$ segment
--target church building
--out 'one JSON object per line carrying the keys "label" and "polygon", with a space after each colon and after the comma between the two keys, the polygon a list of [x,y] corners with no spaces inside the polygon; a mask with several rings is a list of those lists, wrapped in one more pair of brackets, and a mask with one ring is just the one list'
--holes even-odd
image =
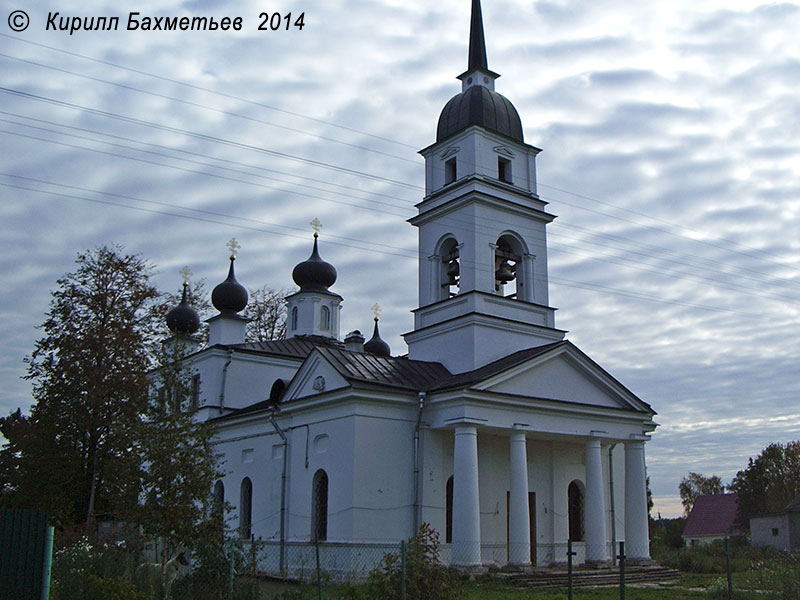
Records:
{"label": "church building", "polygon": [[[554,217],[537,193],[536,160],[539,149],[525,142],[520,117],[511,102],[494,90],[498,74],[488,69],[480,2],[473,0],[467,71],[460,75],[461,91],[442,108],[434,143],[420,151],[425,160],[425,194],[409,222],[418,229],[418,306],[413,311],[413,327],[404,337],[408,351],[394,352],[380,336],[377,306],[371,340],[356,330],[342,337],[340,327],[341,296],[334,291],[338,271],[324,259],[324,240],[315,231],[310,257],[296,265],[291,276],[299,289],[286,299],[288,314],[285,338],[261,343],[245,343],[247,292],[235,277],[233,246],[228,278],[213,290],[212,301],[218,313],[208,320],[209,344],[194,344],[186,360],[197,377],[202,418],[215,422],[225,476],[215,485],[214,494],[232,505],[231,520],[241,537],[284,542],[393,543],[413,536],[422,522],[439,531],[444,562],[462,568],[550,566],[567,562],[567,541],[572,539],[577,561],[599,565],[611,561],[616,541],[625,541],[628,561],[649,561],[645,444],[656,425],[653,410],[566,338],[555,325],[554,308],[549,305],[546,228]],[[174,335],[189,340],[200,322],[185,299],[169,316]]]}

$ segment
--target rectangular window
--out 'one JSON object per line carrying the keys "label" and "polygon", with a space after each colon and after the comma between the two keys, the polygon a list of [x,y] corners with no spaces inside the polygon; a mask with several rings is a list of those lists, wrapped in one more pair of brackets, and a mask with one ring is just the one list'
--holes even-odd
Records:
{"label": "rectangular window", "polygon": [[772,536],[777,537],[779,534],[779,529],[777,528],[772,528]]}
{"label": "rectangular window", "polygon": [[512,183],[511,163],[512,162],[504,158],[500,157],[498,159],[498,180],[508,183]]}
{"label": "rectangular window", "polygon": [[446,185],[455,181],[457,176],[456,165],[456,159],[455,157],[445,162],[445,185]]}

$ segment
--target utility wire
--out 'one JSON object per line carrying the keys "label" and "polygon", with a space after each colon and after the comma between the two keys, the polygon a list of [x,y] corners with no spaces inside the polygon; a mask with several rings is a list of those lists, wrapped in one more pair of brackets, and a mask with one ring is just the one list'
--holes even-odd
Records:
{"label": "utility wire", "polygon": [[6,34],[0,32],[0,36],[8,38],[17,42],[22,42],[86,60],[164,81],[185,87],[209,93],[286,114],[355,133],[402,146],[416,150],[415,146],[350,127],[269,105],[227,93],[159,75],[100,59],[73,52]]}
{"label": "utility wire", "polygon": [[[44,180],[0,173],[0,175],[40,183],[141,202],[181,210],[248,223],[301,231],[302,229],[210,211],[195,209],[186,209],[164,202],[146,200],[139,198],[51,182]],[[45,190],[1,183],[3,186],[58,196],[148,212],[232,226],[305,239],[305,236],[244,225],[236,225],[209,218],[195,217],[169,211],[148,209],[134,206]],[[415,258],[416,252],[409,249],[327,234],[326,238],[330,237],[345,241],[328,243],[336,245],[398,256],[405,258]],[[650,295],[631,292],[563,278],[550,278],[550,281],[559,281],[568,286],[614,293],[625,297],[658,300],[658,298]],[[757,315],[682,301],[660,298],[662,302],[752,317]],[[355,244],[369,244],[409,253],[408,254],[354,245]],[[771,299],[781,299],[797,302],[796,298],[778,297],[761,294],[753,294]],[[682,272],[679,276],[661,272],[662,275],[676,279],[682,279],[688,275]],[[589,256],[591,260],[621,264],[617,261]],[[559,251],[580,254],[562,247]],[[739,291],[732,287],[717,283],[717,287],[725,287]],[[639,270],[653,271],[640,266]],[[548,279],[544,277],[537,277],[540,281]],[[689,278],[702,279],[690,275]],[[752,290],[744,290],[752,295]]]}
{"label": "utility wire", "polygon": [[127,85],[75,72],[49,65],[0,53],[1,57],[78,77],[132,91],[176,102],[197,108],[200,108],[233,117],[270,126],[335,143],[370,152],[415,164],[419,164],[419,160],[414,160],[363,146],[316,134],[242,114],[213,107],[183,99],[158,93]]}
{"label": "utility wire", "polygon": [[402,181],[394,180],[377,175],[326,163],[235,141],[173,127],[88,107],[5,87],[0,87],[0,92],[40,102],[56,105],[134,124],[188,136],[274,156],[348,174],[418,190],[423,188]]}

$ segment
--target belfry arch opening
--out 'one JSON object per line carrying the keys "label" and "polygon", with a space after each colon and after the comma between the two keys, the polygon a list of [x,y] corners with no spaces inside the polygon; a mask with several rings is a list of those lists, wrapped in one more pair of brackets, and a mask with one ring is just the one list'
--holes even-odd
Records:
{"label": "belfry arch opening", "polygon": [[497,294],[505,297],[526,300],[530,300],[526,293],[526,259],[527,253],[523,244],[515,235],[508,233],[500,236],[494,245],[494,289]]}
{"label": "belfry arch opening", "polygon": [[452,237],[448,237],[441,243],[437,254],[438,260],[438,286],[440,299],[446,299],[458,294],[460,289],[461,274],[459,248],[457,240]]}

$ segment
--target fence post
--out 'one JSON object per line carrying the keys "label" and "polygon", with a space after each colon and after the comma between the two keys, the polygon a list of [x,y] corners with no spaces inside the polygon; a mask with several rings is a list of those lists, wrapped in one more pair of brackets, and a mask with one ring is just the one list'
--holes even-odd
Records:
{"label": "fence post", "polygon": [[724,541],[726,560],[727,585],[728,587],[728,600],[733,600],[732,576],[731,565],[731,557],[730,542],[730,538],[726,537]]}
{"label": "fence post", "polygon": [[407,574],[406,551],[406,543],[403,539],[401,542],[401,600],[406,600],[406,578]]}
{"label": "fence post", "polygon": [[322,600],[322,588],[321,573],[320,564],[319,541],[318,537],[315,541],[316,567],[316,573],[318,593],[318,600]]}
{"label": "fence post", "polygon": [[572,541],[573,540],[569,539],[567,545],[568,569],[568,599],[573,600],[573,558],[576,554],[572,548]]}
{"label": "fence post", "polygon": [[45,537],[45,550],[43,570],[42,588],[41,599],[44,600],[49,600],[51,580],[52,561],[54,538],[54,526],[47,526]]}
{"label": "fence post", "polygon": [[234,556],[235,552],[234,547],[235,541],[231,540],[227,545],[227,552],[229,564],[228,599],[232,598],[233,594],[234,583],[235,573],[235,566],[234,564],[235,560]]}
{"label": "fence post", "polygon": [[624,549],[624,541],[619,541],[619,554],[617,557],[619,560],[620,586],[620,600],[625,600],[625,565],[626,557]]}

